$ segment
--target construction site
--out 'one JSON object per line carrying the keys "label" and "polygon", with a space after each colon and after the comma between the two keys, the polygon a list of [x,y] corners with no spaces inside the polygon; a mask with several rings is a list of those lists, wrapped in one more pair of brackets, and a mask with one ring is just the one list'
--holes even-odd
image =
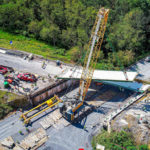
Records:
{"label": "construction site", "polygon": [[[109,11],[108,9],[101,8],[98,13],[92,30],[90,39],[83,66],[78,66],[64,63],[58,60],[54,61],[45,59],[41,56],[16,50],[17,51],[0,48],[0,64],[5,73],[0,74],[0,90],[14,93],[25,98],[26,99],[24,103],[19,103],[20,109],[0,121],[0,150],[7,150],[11,149],[16,150],[36,150],[80,150],[78,149],[92,150],[91,141],[92,137],[100,133],[102,129],[106,129],[109,133],[113,130],[120,130],[126,127],[128,127],[135,136],[137,143],[147,144],[150,148],[150,62],[148,60],[149,56],[139,61],[122,71],[97,70],[95,69],[98,57],[104,37]],[[14,100],[14,105],[17,105]]]}

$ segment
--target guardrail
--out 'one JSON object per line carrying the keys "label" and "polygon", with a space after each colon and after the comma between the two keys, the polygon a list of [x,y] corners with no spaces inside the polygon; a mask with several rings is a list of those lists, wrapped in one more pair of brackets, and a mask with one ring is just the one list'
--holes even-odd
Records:
{"label": "guardrail", "polygon": [[144,94],[146,93],[141,93],[143,94],[140,94],[136,96],[133,98],[130,99],[132,100],[129,100],[126,104],[122,106],[118,109],[116,111],[112,112],[111,113],[109,116],[104,119],[104,122],[109,122],[117,116],[123,111],[127,108],[134,103],[139,100],[143,100],[146,99],[147,95]]}

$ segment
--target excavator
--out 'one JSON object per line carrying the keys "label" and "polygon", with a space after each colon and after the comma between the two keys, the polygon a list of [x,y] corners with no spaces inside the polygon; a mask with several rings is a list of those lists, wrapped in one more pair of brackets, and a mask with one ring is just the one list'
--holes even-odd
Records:
{"label": "excavator", "polygon": [[88,91],[88,89],[91,83],[92,78],[96,65],[97,61],[100,51],[103,40],[107,22],[109,11],[109,9],[101,8],[98,12],[95,23],[94,24],[89,42],[86,54],[84,61],[83,70],[82,68],[82,73],[80,81],[79,90],[78,95],[76,100],[70,100],[62,101],[59,105],[60,112],[62,113],[63,117],[67,119],[68,121],[72,122],[78,118],[81,110],[85,108],[86,104],[85,99],[85,97]]}

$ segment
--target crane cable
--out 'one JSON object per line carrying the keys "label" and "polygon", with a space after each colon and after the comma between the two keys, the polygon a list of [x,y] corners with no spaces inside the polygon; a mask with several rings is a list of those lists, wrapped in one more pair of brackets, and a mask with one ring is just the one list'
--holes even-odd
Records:
{"label": "crane cable", "polygon": [[[79,67],[80,64],[82,64],[82,59],[83,61],[86,55],[87,51],[84,51],[81,55],[80,59],[78,59],[78,60],[74,66],[72,70],[73,70],[70,76],[72,77],[76,71]],[[70,87],[72,88],[68,87],[67,88],[65,92],[64,97],[69,98],[67,99],[72,99],[70,98],[66,95],[69,91],[73,89],[73,86]],[[77,76],[79,73],[80,72],[77,72]],[[73,84],[73,81],[72,82]]]}

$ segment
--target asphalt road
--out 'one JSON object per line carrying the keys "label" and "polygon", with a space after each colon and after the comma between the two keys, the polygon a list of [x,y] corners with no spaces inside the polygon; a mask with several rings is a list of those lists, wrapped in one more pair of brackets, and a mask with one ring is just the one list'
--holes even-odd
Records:
{"label": "asphalt road", "polygon": [[2,74],[0,74],[0,87],[3,87],[4,78]]}
{"label": "asphalt road", "polygon": [[145,81],[149,81],[150,83],[150,62],[146,62],[144,59],[131,66],[129,70],[133,71],[137,71],[139,74],[137,77],[137,79],[144,80]]}
{"label": "asphalt road", "polygon": [[28,72],[36,74],[41,75],[47,76],[48,74],[53,75],[57,75],[61,73],[65,68],[70,68],[67,66],[62,66],[62,70],[60,67],[56,66],[57,65],[53,62],[49,62],[45,64],[47,64],[45,69],[42,68],[43,61],[42,63],[42,61],[34,60],[29,61],[17,56],[9,55],[0,53],[0,65],[4,65],[7,66],[12,67],[17,70],[20,71]]}

